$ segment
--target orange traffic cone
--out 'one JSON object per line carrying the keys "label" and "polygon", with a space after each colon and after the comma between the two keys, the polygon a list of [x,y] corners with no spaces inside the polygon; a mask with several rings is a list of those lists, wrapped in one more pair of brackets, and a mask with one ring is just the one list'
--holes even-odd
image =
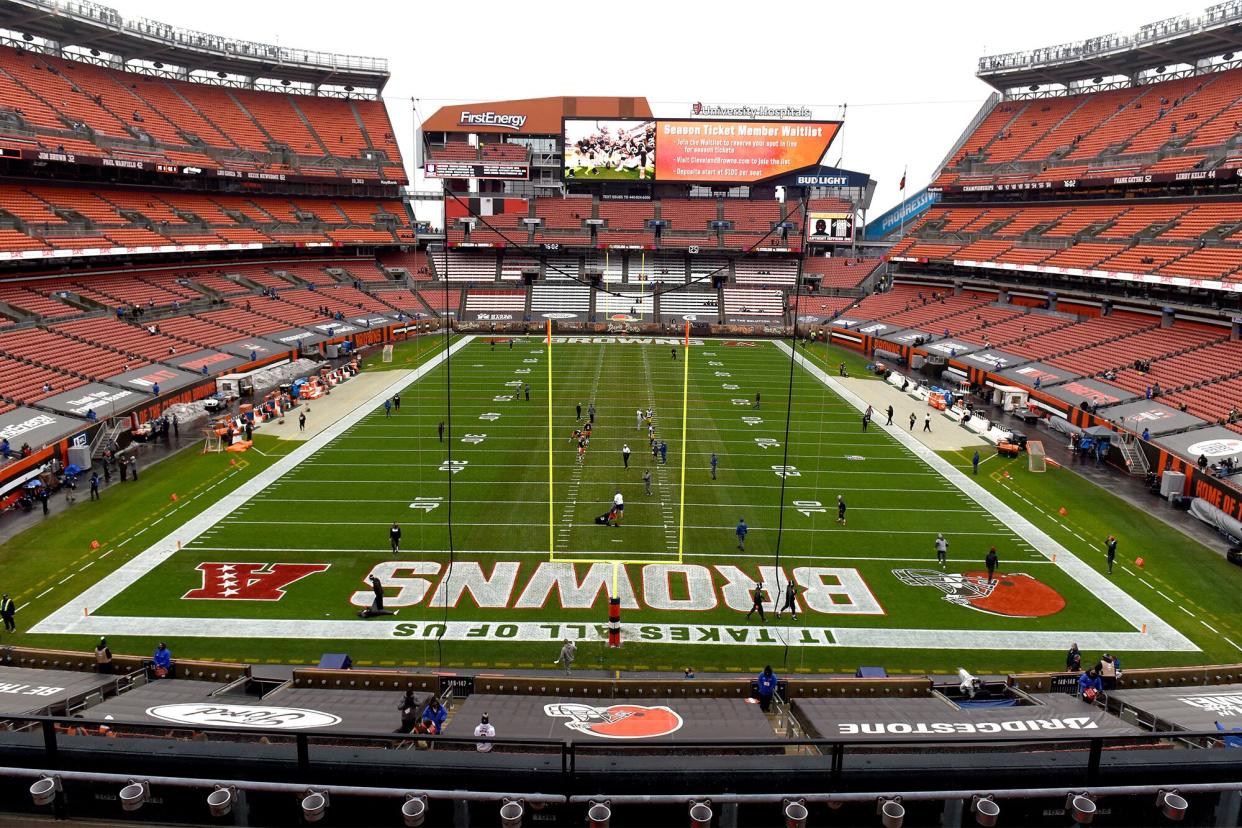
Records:
{"label": "orange traffic cone", "polygon": [[178,496],[175,492],[170,494],[170,500],[174,502],[178,501]]}
{"label": "orange traffic cone", "polygon": [[96,540],[92,540],[90,544],[90,549],[97,549],[100,547],[100,543]]}
{"label": "orange traffic cone", "polygon": [[1144,558],[1140,557],[1135,559],[1135,565],[1140,568],[1144,566]]}
{"label": "orange traffic cone", "polygon": [[1062,517],[1067,515],[1067,510],[1064,506],[1059,509],[1059,513]]}

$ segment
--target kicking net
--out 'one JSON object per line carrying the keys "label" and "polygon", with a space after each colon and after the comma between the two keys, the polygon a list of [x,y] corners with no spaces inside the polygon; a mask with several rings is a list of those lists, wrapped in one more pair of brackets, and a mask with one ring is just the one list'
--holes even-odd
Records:
{"label": "kicking net", "polygon": [[1032,472],[1046,472],[1046,455],[1043,443],[1040,441],[1028,441],[1027,445],[1028,461],[1028,469]]}

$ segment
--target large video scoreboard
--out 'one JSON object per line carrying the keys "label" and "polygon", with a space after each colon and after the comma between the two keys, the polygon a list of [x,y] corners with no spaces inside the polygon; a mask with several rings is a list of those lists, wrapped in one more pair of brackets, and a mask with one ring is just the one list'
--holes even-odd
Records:
{"label": "large video scoreboard", "polygon": [[653,180],[663,182],[739,184],[755,184],[820,167],[830,145],[841,127],[841,121],[785,121],[625,119],[564,119],[563,132],[565,151],[564,175],[567,180]]}

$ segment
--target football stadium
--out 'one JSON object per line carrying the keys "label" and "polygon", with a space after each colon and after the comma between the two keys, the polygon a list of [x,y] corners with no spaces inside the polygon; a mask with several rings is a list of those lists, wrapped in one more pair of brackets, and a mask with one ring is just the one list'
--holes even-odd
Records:
{"label": "football stadium", "polygon": [[[413,100],[393,96],[388,59],[336,53],[326,21],[309,49],[202,32],[86,1],[0,0],[0,824],[697,826],[1242,826],[1242,7],[1230,1],[1107,35],[1063,25],[1068,42],[980,56],[971,82],[983,90],[929,178],[862,167],[847,105],[673,103],[633,94]],[[444,83],[427,64],[419,86]]]}

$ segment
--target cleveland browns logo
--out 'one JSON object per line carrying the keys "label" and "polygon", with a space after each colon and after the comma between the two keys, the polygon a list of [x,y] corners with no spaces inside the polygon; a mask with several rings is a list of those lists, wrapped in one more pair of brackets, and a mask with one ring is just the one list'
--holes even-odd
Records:
{"label": "cleveland browns logo", "polygon": [[1055,589],[1024,573],[997,573],[994,581],[989,582],[985,572],[950,573],[929,569],[901,569],[891,571],[902,583],[913,586],[931,586],[943,592],[945,601],[983,612],[1007,617],[1032,618],[1053,615],[1065,607],[1065,600]]}
{"label": "cleveland browns logo", "polygon": [[619,704],[603,707],[574,703],[545,704],[544,711],[548,717],[566,717],[565,726],[581,733],[609,739],[645,739],[656,738],[676,732],[683,726],[683,718],[668,706],[649,706],[630,704]]}

